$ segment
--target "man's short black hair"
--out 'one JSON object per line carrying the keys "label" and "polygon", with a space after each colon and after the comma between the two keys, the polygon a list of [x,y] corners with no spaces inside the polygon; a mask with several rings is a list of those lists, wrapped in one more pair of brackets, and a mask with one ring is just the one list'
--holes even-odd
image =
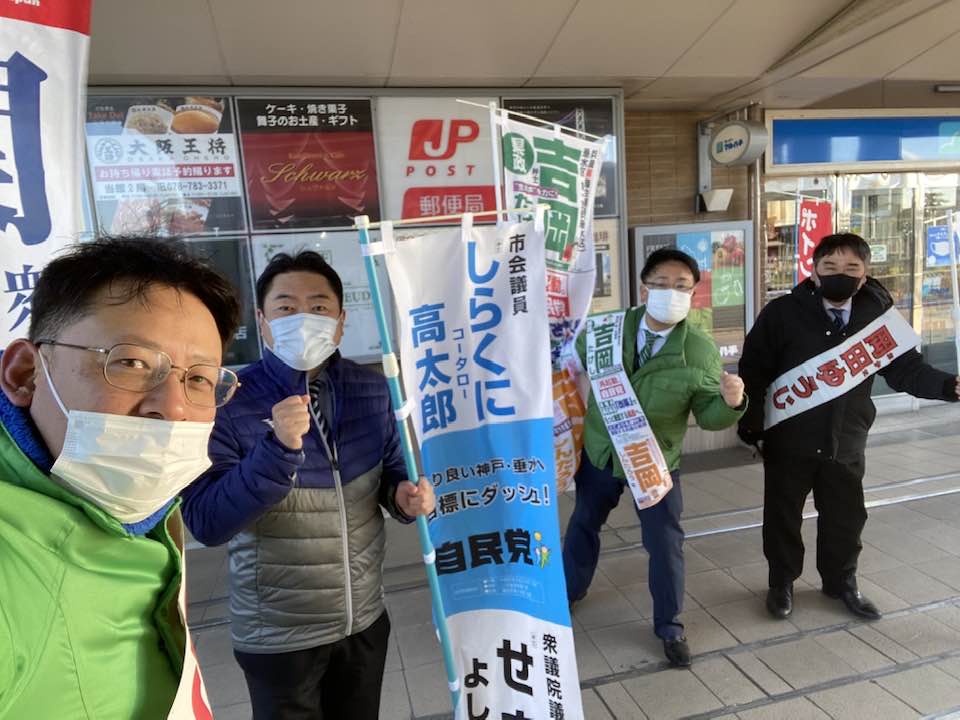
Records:
{"label": "man's short black hair", "polygon": [[659,265],[669,262],[678,262],[687,266],[690,270],[696,283],[700,282],[700,270],[698,264],[694,258],[687,254],[679,250],[671,248],[660,248],[651,253],[648,257],[641,272],[641,281],[646,282],[647,279]]}
{"label": "man's short black hair", "polygon": [[118,294],[119,302],[124,304],[134,301],[146,302],[147,293],[153,286],[164,286],[195,295],[213,315],[224,349],[231,342],[239,324],[240,308],[235,289],[228,280],[204,262],[190,255],[185,244],[177,240],[143,236],[98,239],[73,245],[68,252],[55,258],[43,269],[32,296],[32,312],[29,339],[34,342],[41,338],[56,339],[66,326],[81,319],[91,312],[94,298],[105,287]]}
{"label": "man's short black hair", "polygon": [[853,233],[836,233],[823,238],[814,251],[813,258],[814,265],[822,258],[844,249],[850,250],[866,264],[870,262],[871,254],[870,247],[862,237]]}
{"label": "man's short black hair", "polygon": [[343,286],[340,277],[330,264],[318,253],[314,251],[305,250],[292,255],[285,253],[278,254],[273,257],[256,282],[257,307],[262,310],[266,296],[275,277],[281,274],[293,272],[311,272],[326,277],[337,297],[341,310],[343,309]]}

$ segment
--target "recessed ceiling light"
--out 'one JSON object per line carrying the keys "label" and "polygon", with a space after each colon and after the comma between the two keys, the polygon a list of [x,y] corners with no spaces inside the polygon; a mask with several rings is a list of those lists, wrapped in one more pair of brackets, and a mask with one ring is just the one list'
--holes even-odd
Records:
{"label": "recessed ceiling light", "polygon": [[960,84],[939,84],[934,87],[935,92],[942,93],[960,93]]}

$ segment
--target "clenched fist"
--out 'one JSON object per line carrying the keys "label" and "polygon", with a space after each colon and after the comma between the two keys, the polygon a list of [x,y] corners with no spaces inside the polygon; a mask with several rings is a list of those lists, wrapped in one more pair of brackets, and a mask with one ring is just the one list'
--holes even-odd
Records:
{"label": "clenched fist", "polygon": [[744,385],[743,381],[738,375],[730,374],[724,371],[721,378],[720,389],[721,394],[726,404],[732,408],[737,408],[743,403],[744,393]]}
{"label": "clenched fist", "polygon": [[422,476],[417,485],[405,480],[397,486],[395,502],[405,515],[412,518],[421,515],[428,515],[435,509],[435,494],[431,482]]}
{"label": "clenched fist", "polygon": [[310,400],[309,395],[295,395],[286,398],[272,407],[273,431],[278,441],[288,448],[294,450],[301,450],[303,446],[302,438],[310,430],[310,414],[308,408]]}

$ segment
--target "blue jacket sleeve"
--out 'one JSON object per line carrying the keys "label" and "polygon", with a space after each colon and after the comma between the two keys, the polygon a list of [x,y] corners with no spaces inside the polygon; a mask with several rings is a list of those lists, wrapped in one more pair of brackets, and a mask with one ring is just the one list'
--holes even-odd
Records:
{"label": "blue jacket sleeve", "polygon": [[182,493],[183,503],[182,511],[186,524],[195,538],[206,546],[223,544],[286,497],[296,481],[296,475],[304,461],[304,452],[288,449],[276,439],[272,431],[265,434],[248,454],[243,455],[232,421],[226,414],[222,414],[216,421],[208,449],[213,465]]}
{"label": "blue jacket sleeve", "polygon": [[413,518],[408,517],[396,504],[395,498],[397,486],[407,478],[406,466],[398,427],[392,406],[392,402],[388,402],[388,409],[384,419],[385,423],[384,432],[385,440],[383,454],[381,483],[380,488],[380,503],[393,517],[401,522],[408,523],[413,522]]}

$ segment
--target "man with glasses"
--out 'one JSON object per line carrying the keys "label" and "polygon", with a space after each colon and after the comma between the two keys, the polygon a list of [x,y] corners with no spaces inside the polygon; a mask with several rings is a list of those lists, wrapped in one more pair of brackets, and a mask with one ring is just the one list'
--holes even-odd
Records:
{"label": "man with glasses", "polygon": [[[680,523],[683,505],[679,477],[680,451],[691,411],[701,429],[721,430],[735,424],[747,406],[740,377],[725,373],[714,340],[686,320],[700,275],[695,259],[676,249],[660,249],[649,255],[641,274],[641,306],[627,310],[623,323],[623,368],[663,455],[674,485],[657,504],[638,511],[644,546],[649,556],[649,586],[653,600],[654,633],[662,640],[666,658],[673,667],[687,667],[692,663],[680,616],[684,593],[683,530]],[[569,603],[583,600],[596,570],[600,547],[600,528],[618,503],[625,484],[625,472],[592,392],[585,424],[583,456],[576,477],[576,504],[564,538],[563,557]],[[585,335],[577,341],[580,360],[585,363]]]}
{"label": "man with glasses", "polygon": [[219,412],[211,444],[212,468],[185,493],[184,516],[195,537],[208,546],[229,542],[233,650],[248,683],[254,717],[377,720],[390,625],[383,602],[382,571],[385,549],[383,508],[404,523],[433,511],[433,485],[425,481],[413,486],[407,475],[385,377],[341,357],[338,349],[345,321],[342,281],[318,253],[305,251],[293,256],[281,254],[273,258],[257,281],[258,320],[266,346],[261,360],[241,371],[242,385],[233,403]]}
{"label": "man with glasses", "polygon": [[34,290],[29,338],[12,341],[0,358],[0,718],[116,718],[211,717],[186,627],[183,594],[183,527],[176,496],[209,465],[207,446],[216,410],[230,399],[238,385],[236,374],[221,366],[223,350],[236,329],[240,310],[232,288],[219,274],[188,256],[181,245],[145,238],[84,243],[46,265]]}

